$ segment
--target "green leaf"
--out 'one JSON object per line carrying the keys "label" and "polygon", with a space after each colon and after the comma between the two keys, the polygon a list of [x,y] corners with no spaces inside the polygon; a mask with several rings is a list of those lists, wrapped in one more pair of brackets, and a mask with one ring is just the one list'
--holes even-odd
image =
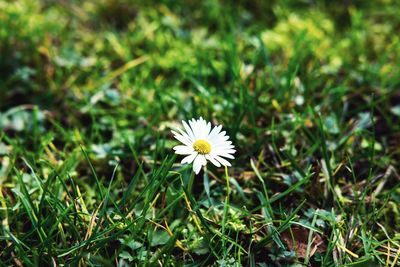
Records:
{"label": "green leaf", "polygon": [[122,251],[119,255],[120,258],[127,260],[130,262],[132,262],[134,259],[130,253],[126,251]]}
{"label": "green leaf", "polygon": [[157,246],[166,244],[170,238],[170,237],[166,231],[164,230],[156,230],[153,234],[151,242],[151,246]]}

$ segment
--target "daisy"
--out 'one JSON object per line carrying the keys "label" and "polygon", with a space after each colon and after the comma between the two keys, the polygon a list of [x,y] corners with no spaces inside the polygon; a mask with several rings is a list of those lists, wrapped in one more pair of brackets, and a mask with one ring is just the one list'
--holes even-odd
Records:
{"label": "daisy", "polygon": [[210,122],[206,122],[201,116],[198,120],[193,119],[188,122],[182,121],[184,127],[184,131],[178,127],[176,131],[172,131],[176,139],[180,141],[183,145],[174,146],[175,153],[181,155],[187,155],[181,162],[183,164],[189,164],[193,162],[193,170],[197,175],[200,171],[202,166],[207,165],[207,160],[212,162],[216,167],[225,166],[232,166],[225,158],[235,159],[233,155],[236,151],[231,141],[228,141],[229,137],[224,130],[221,133],[222,125],[216,126],[212,129]]}

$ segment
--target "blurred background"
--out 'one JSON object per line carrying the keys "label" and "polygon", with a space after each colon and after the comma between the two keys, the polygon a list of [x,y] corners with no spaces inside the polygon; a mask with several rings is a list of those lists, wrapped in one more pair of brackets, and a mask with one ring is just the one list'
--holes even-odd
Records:
{"label": "blurred background", "polygon": [[[347,98],[358,98],[347,103],[357,105],[365,93],[385,94],[399,86],[399,33],[400,22],[398,1],[215,1],[135,1],[113,0],[89,1],[19,1],[0,1],[0,109],[4,112],[18,105],[36,105],[63,125],[76,127],[83,122],[87,124],[100,111],[104,126],[115,123],[117,127],[131,125],[141,118],[152,123],[182,114],[205,113],[217,115],[224,111],[224,119],[243,113],[241,106],[244,96],[239,97],[238,80],[258,98],[247,101],[264,107],[264,111],[273,108],[272,101],[300,109],[326,95],[333,97],[333,105],[343,103],[335,100],[352,91]],[[108,121],[119,106],[125,109],[121,118],[114,122]],[[3,118],[2,127],[24,130],[22,125],[14,125]],[[151,108],[143,108],[143,103],[151,104]],[[391,101],[398,102],[398,94]]]}
{"label": "blurred background", "polygon": [[90,142],[107,143],[117,142],[121,132],[135,130],[135,134],[128,134],[145,147],[154,142],[152,130],[164,129],[165,121],[202,115],[207,118],[229,123],[228,128],[233,136],[251,143],[242,148],[248,153],[258,152],[262,145],[259,140],[272,120],[282,121],[294,111],[305,114],[304,121],[308,118],[309,107],[327,117],[328,128],[335,135],[342,130],[340,124],[361,116],[363,111],[370,111],[369,102],[379,99],[375,108],[383,119],[377,121],[377,133],[390,136],[388,142],[398,143],[397,127],[399,114],[400,48],[399,36],[400,22],[400,3],[394,0],[366,1],[216,1],[130,1],[124,0],[72,1],[2,0],[0,4],[0,126],[12,134],[18,134],[30,145],[36,142],[30,133],[36,121],[38,133],[51,129],[78,129]]}

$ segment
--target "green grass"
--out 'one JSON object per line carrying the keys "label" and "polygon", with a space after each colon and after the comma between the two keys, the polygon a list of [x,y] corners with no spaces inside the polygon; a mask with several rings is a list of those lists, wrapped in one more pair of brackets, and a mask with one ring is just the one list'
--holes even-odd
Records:
{"label": "green grass", "polygon": [[[130,1],[126,0],[74,1],[0,1],[0,266],[366,266],[397,266],[400,262],[400,52],[400,4],[396,0],[363,1],[216,1]],[[177,144],[170,131],[182,121],[200,116],[224,127],[238,150],[230,168],[216,168],[209,164],[207,170],[194,177],[191,166],[180,166],[181,157],[174,155],[172,147]]]}

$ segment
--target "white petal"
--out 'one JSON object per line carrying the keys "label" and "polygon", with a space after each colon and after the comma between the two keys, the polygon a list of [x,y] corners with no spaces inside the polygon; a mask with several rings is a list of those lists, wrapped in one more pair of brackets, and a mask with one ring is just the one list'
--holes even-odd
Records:
{"label": "white petal", "polygon": [[183,155],[187,155],[191,154],[195,152],[193,148],[193,147],[181,145],[179,145],[172,148],[174,149],[176,154]]}
{"label": "white petal", "polygon": [[[234,158],[234,156],[230,154],[234,154],[235,153],[227,150],[215,149],[213,149],[211,153],[214,156],[226,157],[230,158]],[[234,151],[233,149],[232,151]]]}
{"label": "white petal", "polygon": [[193,119],[194,120],[189,120],[189,124],[193,132],[194,138],[195,139],[193,140],[200,139],[200,134],[198,125],[197,121]]}
{"label": "white petal", "polygon": [[221,131],[222,127],[220,124],[219,126],[215,126],[210,133],[207,139],[212,141],[219,133]]}
{"label": "white petal", "polygon": [[209,133],[211,129],[211,123],[208,122],[208,124],[201,116],[198,120],[194,119],[190,120],[189,123],[192,129],[196,139],[207,139]]}
{"label": "white petal", "polygon": [[181,162],[181,164],[185,164],[185,163],[189,164],[193,162],[193,161],[196,157],[199,154],[196,152],[190,155],[185,157]]}
{"label": "white petal", "polygon": [[195,174],[198,174],[200,172],[202,165],[203,162],[202,161],[203,158],[202,155],[200,155],[196,157],[193,163],[193,172],[194,170]]}
{"label": "white petal", "polygon": [[213,139],[213,140],[216,146],[217,145],[222,144],[227,142],[229,138],[229,136],[218,136],[218,137]]}
{"label": "white petal", "polygon": [[221,150],[232,149],[235,147],[228,145],[220,144],[216,145],[215,143],[211,143],[213,149],[219,149]]}
{"label": "white petal", "polygon": [[210,135],[211,128],[211,124],[209,121],[205,126],[202,138],[207,139],[208,139],[209,133]]}
{"label": "white petal", "polygon": [[233,155],[225,153],[220,153],[218,154],[214,154],[212,155],[226,158],[234,159],[235,157]]}
{"label": "white petal", "polygon": [[229,140],[229,136],[215,136],[209,139],[211,141],[216,145],[225,144],[229,145],[232,144],[228,142],[231,142],[227,140]]}
{"label": "white petal", "polygon": [[231,164],[226,160],[221,157],[220,157],[216,155],[213,157],[220,162],[223,166],[231,166]]}
{"label": "white petal", "polygon": [[212,147],[212,151],[214,152],[218,151],[219,152],[215,154],[221,153],[225,153],[224,152],[231,154],[233,154],[237,151],[236,150],[231,148],[225,147]]}
{"label": "white petal", "polygon": [[225,145],[229,146],[232,145],[232,142],[228,140],[224,141],[222,140],[224,139],[214,139],[214,141],[217,145],[218,142],[218,145]]}
{"label": "white petal", "polygon": [[223,144],[215,145],[213,143],[214,147],[221,149],[231,149],[236,148],[232,145]]}
{"label": "white petal", "polygon": [[207,159],[206,161],[205,155],[200,155],[202,163],[202,166],[205,166],[207,163]]}
{"label": "white petal", "polygon": [[207,138],[209,133],[211,129],[211,124],[206,122],[207,121],[203,120],[200,123],[201,137],[202,139],[206,139]]}
{"label": "white petal", "polygon": [[195,141],[185,132],[181,129],[179,128],[177,128],[181,135],[191,142]]}
{"label": "white petal", "polygon": [[201,116],[200,119],[196,121],[195,119],[194,121],[197,133],[197,138],[202,139],[204,139],[203,133],[204,135],[204,130],[206,123],[202,118]]}
{"label": "white petal", "polygon": [[206,159],[213,163],[216,167],[220,167],[221,165],[219,162],[214,159],[215,158],[210,155],[205,155]]}
{"label": "white petal", "polygon": [[222,149],[216,148],[218,149],[214,149],[213,152],[213,153],[217,155],[224,154],[233,154],[237,151],[233,149]]}
{"label": "white petal", "polygon": [[226,146],[227,147],[233,147],[231,148],[235,147],[233,146],[231,141],[223,141],[218,143],[215,141],[219,141],[217,140],[213,140],[212,142],[214,146],[218,146],[222,147]]}
{"label": "white petal", "polygon": [[174,131],[172,131],[174,135],[174,137],[182,143],[188,146],[191,146],[191,142],[186,138],[183,136],[179,134]]}
{"label": "white petal", "polygon": [[[182,121],[184,127],[186,132],[187,132],[188,136],[193,140],[195,140],[196,139],[194,134],[190,126],[184,121]],[[190,124],[190,121],[189,122]]]}

